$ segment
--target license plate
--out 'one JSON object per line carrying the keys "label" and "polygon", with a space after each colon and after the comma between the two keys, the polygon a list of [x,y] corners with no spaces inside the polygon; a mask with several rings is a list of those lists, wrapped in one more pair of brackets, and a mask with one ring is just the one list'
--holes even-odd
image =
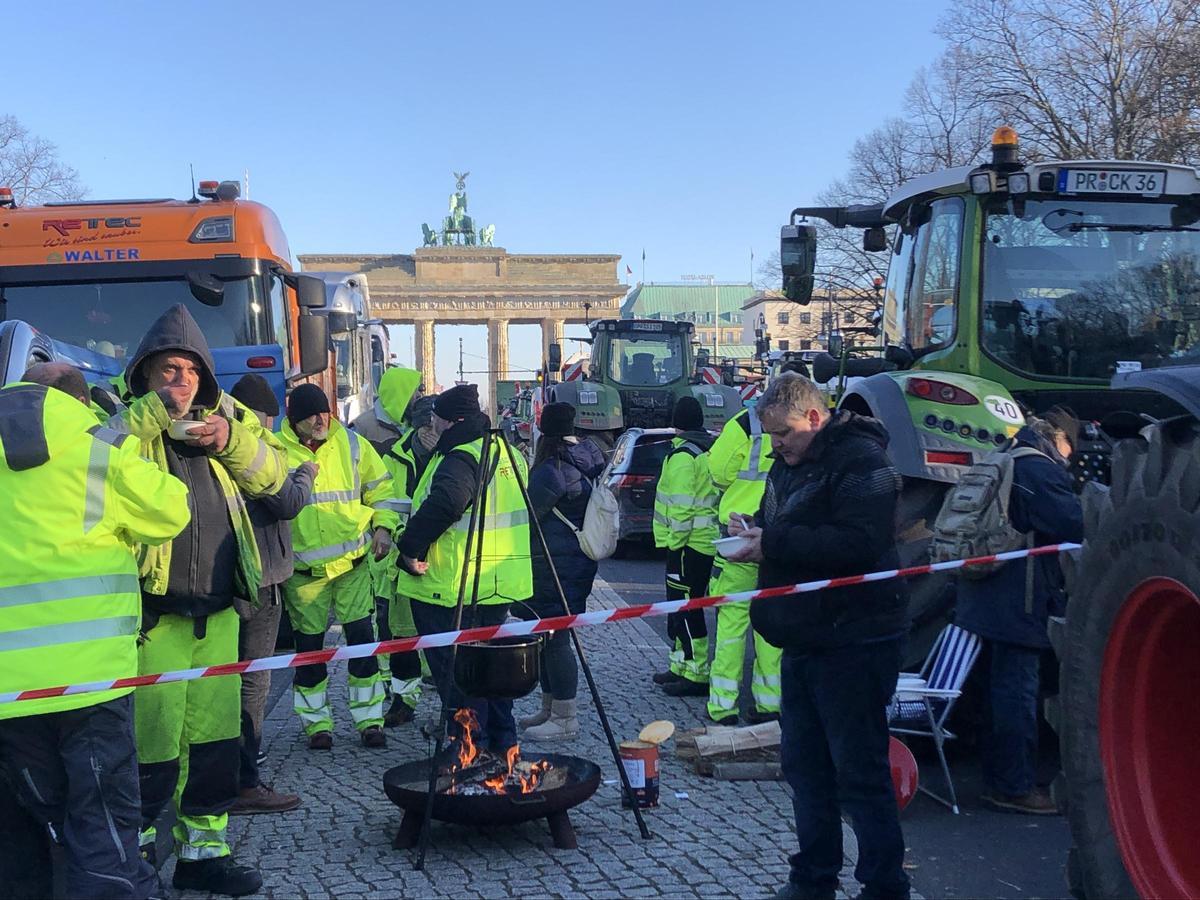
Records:
{"label": "license plate", "polygon": [[659,322],[635,322],[630,324],[631,330],[644,331],[650,331],[659,332],[663,331],[663,324]]}
{"label": "license plate", "polygon": [[1084,193],[1136,195],[1150,197],[1160,197],[1165,191],[1166,172],[1156,170],[1067,169],[1059,169],[1058,192],[1069,194],[1080,194]]}

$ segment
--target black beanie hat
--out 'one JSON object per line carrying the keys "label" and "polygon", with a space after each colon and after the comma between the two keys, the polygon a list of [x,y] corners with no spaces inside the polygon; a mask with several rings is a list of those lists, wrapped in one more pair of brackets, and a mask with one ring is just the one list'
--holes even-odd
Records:
{"label": "black beanie hat", "polygon": [[698,401],[693,396],[683,396],[676,402],[672,418],[672,427],[683,431],[700,430],[704,427],[703,411]]}
{"label": "black beanie hat", "polygon": [[453,422],[461,420],[471,415],[479,413],[480,409],[477,386],[473,384],[465,384],[456,386],[438,395],[434,402],[434,413],[442,419]]}
{"label": "black beanie hat", "polygon": [[234,385],[230,393],[233,397],[251,410],[270,417],[278,417],[280,410],[279,404],[275,394],[266,380],[260,375],[252,373],[244,376]]}
{"label": "black beanie hat", "polygon": [[319,386],[310,383],[301,385],[294,389],[289,396],[287,402],[287,418],[293,425],[316,414],[330,412],[328,398],[324,392]]}
{"label": "black beanie hat", "polygon": [[542,408],[540,423],[540,430],[545,437],[566,437],[574,434],[574,425],[576,410],[569,402],[553,402]]}

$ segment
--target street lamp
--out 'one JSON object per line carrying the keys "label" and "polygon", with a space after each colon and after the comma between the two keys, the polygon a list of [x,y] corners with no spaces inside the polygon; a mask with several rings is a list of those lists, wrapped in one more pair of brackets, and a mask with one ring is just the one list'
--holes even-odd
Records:
{"label": "street lamp", "polygon": [[719,289],[714,275],[709,274],[703,275],[683,275],[681,280],[688,282],[707,282],[714,288],[714,349],[713,356],[714,360],[718,358],[719,354],[720,332]]}

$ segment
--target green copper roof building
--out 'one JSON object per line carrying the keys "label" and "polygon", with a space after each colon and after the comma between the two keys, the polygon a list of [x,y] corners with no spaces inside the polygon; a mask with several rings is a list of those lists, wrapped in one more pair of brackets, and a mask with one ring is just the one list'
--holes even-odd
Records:
{"label": "green copper roof building", "polygon": [[730,284],[664,284],[648,283],[631,288],[622,305],[621,318],[657,319],[692,322],[695,326],[695,336],[703,347],[713,350],[715,334],[714,322],[718,309],[720,317],[720,333],[716,356],[723,358],[728,357],[741,359],[753,357],[753,348],[743,345],[742,305],[757,292],[750,283]]}

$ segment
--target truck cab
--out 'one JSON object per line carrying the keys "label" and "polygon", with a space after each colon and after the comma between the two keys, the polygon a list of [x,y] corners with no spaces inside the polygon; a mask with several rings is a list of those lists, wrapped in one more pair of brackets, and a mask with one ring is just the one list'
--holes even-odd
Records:
{"label": "truck cab", "polygon": [[340,422],[351,422],[374,405],[379,381],[385,366],[380,365],[386,351],[381,333],[382,324],[372,319],[366,275],[339,273],[309,273],[322,279],[325,291],[325,305],[314,312],[328,319],[331,339],[335,354],[337,411]]}

